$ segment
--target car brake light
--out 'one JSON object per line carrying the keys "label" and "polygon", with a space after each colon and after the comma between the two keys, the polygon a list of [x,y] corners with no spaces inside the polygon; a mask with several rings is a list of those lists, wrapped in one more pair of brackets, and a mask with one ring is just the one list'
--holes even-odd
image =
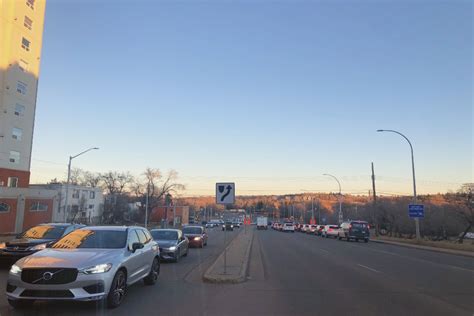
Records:
{"label": "car brake light", "polygon": [[352,229],[352,225],[349,225],[349,229]]}
{"label": "car brake light", "polygon": [[368,223],[367,225],[367,229],[370,229],[370,225]]}
{"label": "car brake light", "polygon": [[332,231],[332,227],[331,229],[330,227],[328,231]]}

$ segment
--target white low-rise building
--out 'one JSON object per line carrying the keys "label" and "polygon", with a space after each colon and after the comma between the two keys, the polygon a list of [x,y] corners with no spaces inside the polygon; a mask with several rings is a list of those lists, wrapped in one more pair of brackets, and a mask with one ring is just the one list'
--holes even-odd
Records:
{"label": "white low-rise building", "polygon": [[58,201],[57,206],[53,211],[52,218],[53,222],[78,222],[86,224],[99,224],[103,211],[104,197],[101,189],[96,187],[89,187],[70,184],[68,193],[69,195],[68,201],[67,214],[65,214],[66,190],[66,185],[61,183],[54,183],[50,184],[30,185],[33,189],[34,187],[52,190],[56,190],[58,193]]}

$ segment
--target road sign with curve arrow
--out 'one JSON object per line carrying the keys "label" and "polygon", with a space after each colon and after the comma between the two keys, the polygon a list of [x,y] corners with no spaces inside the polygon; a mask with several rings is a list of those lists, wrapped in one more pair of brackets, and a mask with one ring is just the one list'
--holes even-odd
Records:
{"label": "road sign with curve arrow", "polygon": [[216,203],[219,204],[234,204],[235,202],[235,183],[216,183]]}

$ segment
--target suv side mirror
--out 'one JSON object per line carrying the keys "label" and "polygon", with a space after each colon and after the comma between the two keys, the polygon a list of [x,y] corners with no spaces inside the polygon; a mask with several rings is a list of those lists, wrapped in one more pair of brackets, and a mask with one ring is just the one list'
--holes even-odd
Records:
{"label": "suv side mirror", "polygon": [[135,252],[136,250],[144,248],[144,245],[143,244],[139,242],[136,242],[132,244],[132,252]]}

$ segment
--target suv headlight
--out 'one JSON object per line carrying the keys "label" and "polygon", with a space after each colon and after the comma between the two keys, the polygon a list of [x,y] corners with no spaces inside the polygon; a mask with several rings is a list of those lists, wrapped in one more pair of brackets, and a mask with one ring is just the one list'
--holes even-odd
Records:
{"label": "suv headlight", "polygon": [[29,250],[42,250],[46,248],[48,244],[46,243],[42,243],[44,244],[39,244],[29,248]]}
{"label": "suv headlight", "polygon": [[112,265],[113,264],[108,263],[106,264],[101,264],[89,267],[82,270],[81,271],[82,273],[87,274],[95,274],[108,272],[111,269]]}
{"label": "suv headlight", "polygon": [[15,264],[13,264],[10,270],[10,273],[16,275],[17,275],[21,274],[22,270],[20,267]]}
{"label": "suv headlight", "polygon": [[197,241],[201,240],[201,237],[194,237],[194,240]]}
{"label": "suv headlight", "polygon": [[173,251],[177,249],[177,247],[176,246],[172,246],[168,248],[170,249],[168,250]]}
{"label": "suv headlight", "polygon": [[2,249],[6,248],[6,243],[2,242],[1,244],[0,242],[0,249]]}

